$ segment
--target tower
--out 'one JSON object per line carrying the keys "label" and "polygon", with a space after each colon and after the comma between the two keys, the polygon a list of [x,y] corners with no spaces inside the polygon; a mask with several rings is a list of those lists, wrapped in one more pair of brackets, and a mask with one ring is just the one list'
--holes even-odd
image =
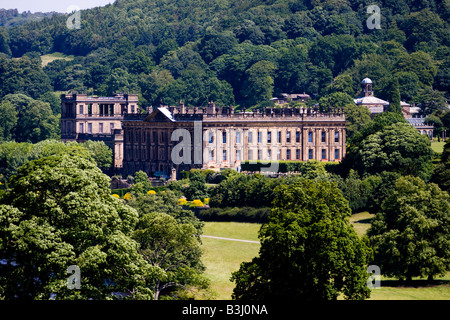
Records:
{"label": "tower", "polygon": [[362,81],[363,89],[363,93],[365,97],[369,96],[373,96],[372,84],[372,80],[368,78],[364,78]]}

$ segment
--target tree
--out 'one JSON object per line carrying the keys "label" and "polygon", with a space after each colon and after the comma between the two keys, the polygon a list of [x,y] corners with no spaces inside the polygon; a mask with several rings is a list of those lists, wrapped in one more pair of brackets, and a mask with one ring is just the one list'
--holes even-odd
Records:
{"label": "tree", "polygon": [[259,233],[261,244],[259,255],[250,262],[242,263],[239,271],[232,274],[232,279],[236,284],[232,297],[236,299],[271,299],[276,298],[299,299],[336,299],[341,292],[347,299],[364,299],[369,297],[370,292],[366,285],[367,276],[366,265],[371,256],[371,250],[358,236],[348,221],[351,212],[347,201],[334,183],[306,180],[288,185],[281,185],[276,188],[272,211],[269,216],[269,222],[263,225]]}
{"label": "tree", "polygon": [[242,85],[242,95],[245,99],[247,106],[254,106],[260,102],[267,101],[271,99],[273,94],[273,87],[274,85],[273,74],[276,68],[272,62],[262,60],[253,64],[250,68],[245,71],[246,77]]}
{"label": "tree", "polygon": [[[94,163],[83,157],[65,154],[59,154],[26,163],[10,181],[11,189],[1,198],[0,213],[0,256],[6,263],[0,265],[0,293],[7,299],[48,299],[52,297],[59,299],[112,299],[118,294],[133,299],[149,299],[154,295],[148,287],[154,281],[154,277],[162,276],[164,272],[158,268],[149,266],[138,251],[138,244],[130,238],[138,220],[137,212],[110,195],[109,178],[100,171]],[[81,271],[81,290],[71,290],[66,286],[67,268],[72,265],[77,265]]]}
{"label": "tree", "polygon": [[189,177],[189,184],[187,187],[183,189],[183,192],[187,199],[193,200],[198,199],[203,199],[208,197],[208,188],[206,185],[206,179],[204,175],[198,172],[192,172]]}
{"label": "tree", "polygon": [[84,148],[86,148],[92,155],[93,160],[97,163],[97,166],[101,169],[107,169],[111,167],[113,159],[113,154],[112,149],[108,146],[102,141],[96,141],[88,140],[82,144]]}
{"label": "tree", "polygon": [[374,251],[374,263],[380,267],[384,275],[409,280],[416,276],[432,278],[437,275],[444,275],[450,267],[450,240],[449,236],[450,226],[450,199],[448,193],[441,191],[437,185],[432,183],[427,184],[419,178],[410,176],[398,178],[392,192],[382,204],[382,210],[375,217],[368,232]]}
{"label": "tree", "polygon": [[368,124],[371,120],[370,113],[369,109],[365,107],[357,106],[353,103],[344,107],[344,111],[347,123],[346,128],[346,140],[351,141],[353,137],[356,133],[360,132],[362,128]]}
{"label": "tree", "polygon": [[146,172],[145,172],[141,170],[137,172],[136,171],[134,178],[133,186],[132,190],[137,193],[139,194],[143,194],[150,190],[152,186],[148,176]]}
{"label": "tree", "polygon": [[133,233],[133,237],[140,245],[139,251],[147,262],[152,266],[160,268],[165,272],[164,277],[158,278],[151,284],[151,288],[154,293],[154,299],[158,300],[162,294],[168,295],[175,288],[181,288],[185,290],[189,287],[207,288],[208,283],[207,279],[200,274],[204,271],[204,267],[201,261],[201,250],[199,237],[194,226],[188,223],[180,223],[173,217],[165,213],[152,212],[143,215],[140,218],[137,230]]}
{"label": "tree", "polygon": [[388,91],[387,95],[389,103],[389,111],[392,112],[397,113],[401,113],[402,109],[401,108],[401,99],[398,79],[395,77],[393,77],[390,82],[388,86]]}
{"label": "tree", "polygon": [[371,174],[378,173],[385,171],[397,172],[404,175],[408,174],[418,176],[427,179],[431,176],[433,151],[428,137],[421,134],[414,127],[409,124],[401,123],[395,123],[374,134],[370,135],[362,141],[358,151],[361,161],[358,166],[360,173],[367,173]]}
{"label": "tree", "polygon": [[16,128],[15,136],[17,141],[22,142],[28,142],[35,143],[39,141],[51,138],[57,139],[60,135],[59,120],[58,116],[53,115],[50,105],[41,101],[34,100],[19,112],[19,119]]}
{"label": "tree", "polygon": [[436,111],[445,110],[447,102],[445,98],[444,93],[437,90],[435,90],[430,87],[426,87],[420,90],[417,97],[415,99],[418,104],[420,108],[420,112],[424,115],[428,115]]}
{"label": "tree", "polygon": [[0,141],[10,141],[13,137],[13,132],[18,120],[18,113],[16,109],[9,101],[5,100],[5,101],[0,102],[0,115],[1,113],[0,122]]}

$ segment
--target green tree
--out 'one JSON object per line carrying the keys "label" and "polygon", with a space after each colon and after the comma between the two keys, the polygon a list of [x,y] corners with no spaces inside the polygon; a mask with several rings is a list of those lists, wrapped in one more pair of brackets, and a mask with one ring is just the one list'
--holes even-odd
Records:
{"label": "green tree", "polygon": [[364,127],[371,121],[370,113],[369,109],[365,107],[357,106],[354,103],[349,105],[344,106],[344,111],[347,123],[346,126],[346,137],[347,141],[351,141],[354,136]]}
{"label": "green tree", "polygon": [[361,160],[359,167],[360,173],[367,173],[371,174],[378,173],[385,171],[397,172],[404,175],[410,174],[427,179],[430,177],[432,168],[432,160],[433,154],[428,137],[421,134],[411,124],[395,123],[380,131],[367,137],[362,142],[358,152]]}
{"label": "green tree", "polygon": [[199,199],[201,200],[208,197],[208,188],[206,185],[206,179],[204,175],[199,172],[191,172],[189,178],[189,183],[187,187],[183,188],[183,192],[187,199],[191,200]]}
{"label": "green tree", "polygon": [[[201,254],[200,239],[196,232],[196,228],[191,224],[178,222],[174,217],[165,213],[152,212],[143,215],[140,218],[137,230],[133,233],[133,237],[140,245],[139,250],[143,257],[150,265],[161,269],[165,272],[163,277],[155,279],[151,284],[151,288],[154,293],[153,299],[157,300],[163,295],[167,296],[174,295],[186,294],[186,290],[193,287],[202,288],[206,288],[208,284],[208,280],[200,274],[205,270],[201,258]],[[183,293],[177,292],[173,294],[173,288],[183,289]]]}
{"label": "green tree", "polygon": [[401,113],[401,99],[398,79],[395,77],[393,77],[390,82],[388,88],[388,93],[387,93],[389,104],[389,111],[392,112],[397,113]]}
{"label": "green tree", "polygon": [[348,221],[351,213],[347,202],[335,184],[327,182],[314,182],[308,180],[288,185],[281,185],[275,189],[275,196],[268,223],[263,225],[259,234],[261,245],[259,255],[250,262],[242,263],[239,271],[232,274],[232,279],[236,284],[232,297],[236,299],[271,299],[275,298],[302,299],[320,299],[329,300],[336,299],[341,293],[348,299],[364,299],[369,297],[370,292],[366,285],[367,276],[366,265],[371,256],[371,250],[358,236]]}
{"label": "green tree", "polygon": [[242,95],[245,99],[247,106],[254,106],[261,102],[271,100],[273,93],[273,88],[274,84],[273,75],[276,68],[272,62],[262,60],[253,64],[250,68],[245,71],[246,77],[242,85]]}
{"label": "green tree", "polygon": [[137,172],[136,171],[134,178],[133,186],[132,191],[139,194],[143,194],[147,192],[151,189],[152,186],[148,176],[146,172],[145,172],[141,170]]}
{"label": "green tree", "polygon": [[[162,276],[164,272],[158,268],[149,266],[138,251],[138,243],[130,238],[138,219],[137,211],[111,196],[108,177],[99,170],[94,163],[83,157],[60,154],[25,163],[10,182],[12,188],[1,198],[0,221],[1,237],[0,246],[1,258],[8,262],[1,265],[0,291],[6,299],[49,299],[53,294],[55,299],[113,299],[116,293],[122,293],[132,299],[151,299],[154,293],[148,288],[156,276]],[[71,290],[66,286],[67,268],[72,265],[77,265],[81,271],[81,290]]]}
{"label": "green tree", "polygon": [[14,106],[7,100],[0,102],[0,115],[1,113],[0,122],[0,141],[8,141],[13,138],[14,130],[18,120],[18,112]]}
{"label": "green tree", "polygon": [[54,115],[53,114],[49,104],[36,100],[34,100],[19,112],[19,118],[17,123],[15,136],[17,141],[22,142],[28,142],[35,143],[39,141],[51,138],[57,139],[60,134],[59,117]]}
{"label": "green tree", "polygon": [[101,169],[107,169],[111,167],[113,159],[113,154],[112,149],[108,146],[102,141],[96,141],[88,140],[82,144],[84,148],[86,148],[92,155],[93,160],[97,163],[97,166]]}
{"label": "green tree", "polygon": [[432,278],[437,275],[444,275],[450,268],[450,240],[449,236],[450,220],[450,205],[448,193],[441,191],[437,185],[432,183],[427,184],[418,177],[406,176],[398,179],[392,192],[382,204],[382,211],[376,215],[368,232],[374,251],[374,263],[379,265],[384,275],[409,280],[416,276]]}

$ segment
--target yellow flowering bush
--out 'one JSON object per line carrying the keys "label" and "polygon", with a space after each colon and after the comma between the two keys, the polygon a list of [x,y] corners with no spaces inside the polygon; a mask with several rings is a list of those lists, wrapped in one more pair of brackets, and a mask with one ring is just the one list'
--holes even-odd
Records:
{"label": "yellow flowering bush", "polygon": [[177,205],[185,205],[187,202],[187,200],[183,198],[181,198],[177,201]]}
{"label": "yellow flowering bush", "polygon": [[149,194],[154,195],[157,193],[153,190],[149,190],[147,193],[147,194],[151,195]]}
{"label": "yellow flowering bush", "polygon": [[205,204],[208,205],[210,200],[210,198],[205,198],[204,201]]}
{"label": "yellow flowering bush", "polygon": [[126,193],[123,198],[126,200],[131,200],[132,198],[132,197],[131,193]]}
{"label": "yellow flowering bush", "polygon": [[194,200],[190,203],[194,206],[199,207],[204,206],[203,202],[201,200],[197,199]]}
{"label": "yellow flowering bush", "polygon": [[112,194],[112,196],[116,198],[120,198],[121,197],[117,194]]}

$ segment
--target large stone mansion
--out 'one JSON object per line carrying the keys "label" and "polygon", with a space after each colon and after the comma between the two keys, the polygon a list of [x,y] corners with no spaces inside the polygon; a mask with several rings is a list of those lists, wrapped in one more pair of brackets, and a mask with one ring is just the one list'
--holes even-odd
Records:
{"label": "large stone mansion", "polygon": [[[138,104],[138,96],[131,94],[119,94],[112,97],[90,97],[84,94],[62,94],[61,99],[62,106],[61,123],[61,141],[76,141],[97,140],[104,141],[113,151],[113,172],[132,176],[136,171],[143,170],[150,175],[176,178],[181,171],[196,168],[219,170],[223,168],[231,168],[239,170],[242,161],[268,161],[285,160],[306,161],[314,159],[321,161],[340,161],[345,155],[346,150],[345,117],[342,109],[336,109],[326,113],[319,112],[318,108],[296,108],[280,106],[245,112],[235,112],[233,107],[220,107],[211,102],[206,107],[187,107],[182,103],[178,106],[161,106],[154,109],[148,108],[145,113],[141,113]],[[372,89],[372,81],[366,77],[363,81],[363,96],[355,99],[357,105],[368,107],[373,115],[387,110],[388,102],[374,97]],[[423,119],[411,116],[413,109],[409,106],[403,106],[404,117],[422,133],[432,136],[433,127],[427,126],[423,123]],[[304,94],[293,97],[297,99],[306,99],[310,97]]]}
{"label": "large stone mansion", "polygon": [[124,133],[124,148],[123,171],[126,175],[142,170],[148,173],[173,177],[182,171],[197,168],[218,170],[222,168],[231,168],[239,170],[241,161],[274,160],[290,160],[305,161],[313,159],[324,161],[340,161],[345,154],[345,117],[341,109],[324,114],[315,109],[301,108],[266,108],[263,112],[257,111],[235,113],[233,107],[218,107],[212,102],[206,107],[187,108],[182,104],[176,107],[161,107],[142,115],[126,115],[122,121]]}

